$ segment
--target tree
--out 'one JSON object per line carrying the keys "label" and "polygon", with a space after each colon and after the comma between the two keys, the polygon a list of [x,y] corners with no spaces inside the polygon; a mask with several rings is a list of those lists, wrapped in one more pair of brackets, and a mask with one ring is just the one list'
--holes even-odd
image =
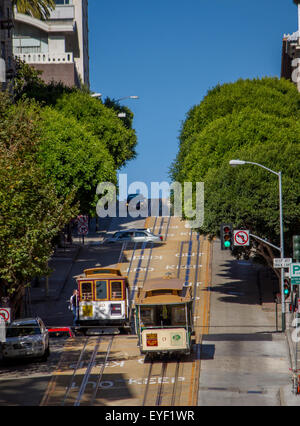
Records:
{"label": "tree", "polygon": [[74,195],[72,191],[64,198],[58,196],[55,188],[52,182],[48,180],[44,171],[38,164],[37,157],[39,137],[37,123],[40,119],[38,109],[28,102],[11,105],[8,96],[2,93],[0,97],[0,221],[0,296],[9,297],[12,308],[16,312],[20,307],[24,290],[34,277],[49,274],[47,263],[53,251],[52,239],[76,213],[77,209],[74,205]]}
{"label": "tree", "polygon": [[104,100],[104,105],[109,108],[113,109],[117,114],[123,114],[122,121],[125,127],[129,129],[132,129],[133,114],[131,110],[128,107],[120,105],[121,104],[117,101],[108,97]]}
{"label": "tree", "polygon": [[13,83],[13,93],[15,101],[26,98],[33,99],[40,103],[42,105],[49,105],[54,106],[56,103],[58,98],[64,94],[74,92],[78,90],[76,87],[68,87],[59,82],[52,82],[48,84],[44,82],[41,78],[42,71],[36,69],[18,58],[16,58],[16,72]]}
{"label": "tree", "polygon": [[29,14],[35,18],[40,19],[44,19],[42,20],[49,18],[51,10],[55,9],[55,0],[11,0],[14,7],[15,6],[16,6],[19,13],[28,14]]}
{"label": "tree", "polygon": [[34,105],[40,110],[40,118],[39,129],[40,133],[39,156],[39,163],[50,180],[52,180],[59,195],[64,196],[74,189],[76,199],[79,203],[81,213],[95,215],[98,198],[95,191],[99,182],[111,182],[116,184],[116,170],[136,155],[135,151],[136,139],[135,131],[131,128],[133,115],[130,110],[126,109],[127,121],[118,118],[117,114],[120,109],[125,110],[112,101],[106,106],[100,101],[91,97],[88,91],[75,88],[70,88],[58,83],[47,84],[40,79],[39,72],[23,62],[18,60],[14,89],[15,100],[31,99],[35,101]]}
{"label": "tree", "polygon": [[124,126],[122,120],[118,118],[117,113],[111,108],[106,107],[100,100],[92,98],[89,94],[78,91],[70,94],[63,94],[57,101],[55,108],[67,117],[72,117],[85,126],[87,130],[97,137],[100,143],[106,146],[114,160],[115,168],[118,169],[125,165],[130,160],[136,157],[135,147],[137,143],[136,135],[134,130]]}
{"label": "tree", "polygon": [[[258,80],[240,80],[235,83],[218,86],[209,92],[200,104],[191,109],[182,127],[179,150],[177,157],[171,168],[172,179],[181,181],[205,182],[205,220],[200,232],[213,236],[218,235],[221,222],[233,223],[236,229],[250,229],[252,233],[279,246],[279,228],[278,183],[273,175],[257,167],[245,166],[233,170],[229,165],[229,160],[237,158],[262,164],[276,171],[283,171],[283,194],[286,253],[290,252],[291,235],[300,231],[299,217],[300,209],[300,199],[298,194],[300,181],[299,163],[300,145],[300,95],[294,85],[288,81],[269,78]],[[271,266],[274,253],[269,246],[252,241],[250,248],[243,251],[245,256],[256,256]],[[236,256],[241,256],[241,249],[233,251]]]}
{"label": "tree", "polygon": [[67,117],[63,114],[50,107],[46,107],[41,110],[41,119],[39,125],[40,136],[39,159],[39,163],[44,169],[49,180],[53,181],[57,191],[60,196],[67,196],[74,188],[75,194],[75,199],[79,202],[80,208],[80,212],[95,216],[97,200],[96,189],[99,182],[111,182],[116,183],[116,173],[114,161],[104,143],[94,136],[82,122],[77,120],[72,116]]}
{"label": "tree", "polygon": [[[295,86],[288,81],[283,79],[271,78],[262,78],[264,79],[244,80],[241,79],[234,83],[223,84],[222,86],[218,85],[207,93],[202,102],[190,109],[183,124],[179,138],[179,150],[176,158],[171,167],[171,174],[174,179],[180,181],[184,180],[185,167],[183,166],[186,156],[189,152],[193,151],[194,147],[199,147],[202,143],[197,139],[202,136],[202,131],[209,129],[209,125],[219,119],[220,120],[244,110],[251,112],[257,111],[272,116],[299,119],[299,95]],[[210,148],[213,150],[213,143]]]}

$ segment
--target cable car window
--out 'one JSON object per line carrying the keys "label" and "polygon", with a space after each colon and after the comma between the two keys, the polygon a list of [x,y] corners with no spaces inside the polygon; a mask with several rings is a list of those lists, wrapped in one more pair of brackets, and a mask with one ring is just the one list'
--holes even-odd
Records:
{"label": "cable car window", "polygon": [[156,325],[155,322],[155,308],[153,307],[141,307],[141,325]]}
{"label": "cable car window", "polygon": [[122,282],[120,281],[111,281],[111,299],[122,299]]}
{"label": "cable car window", "polygon": [[80,291],[81,296],[81,300],[86,301],[92,300],[92,282],[82,282],[81,285],[81,293]]}
{"label": "cable car window", "polygon": [[172,318],[171,325],[185,325],[186,321],[185,306],[185,305],[181,306],[173,306],[172,309]]}
{"label": "cable car window", "polygon": [[106,300],[108,299],[107,290],[107,281],[96,281],[96,299],[99,300]]}

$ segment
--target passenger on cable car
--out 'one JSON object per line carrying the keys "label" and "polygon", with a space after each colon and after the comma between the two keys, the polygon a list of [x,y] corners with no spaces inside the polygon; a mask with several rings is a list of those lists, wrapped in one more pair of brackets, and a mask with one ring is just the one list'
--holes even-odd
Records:
{"label": "passenger on cable car", "polygon": [[171,325],[170,312],[168,310],[166,305],[165,305],[161,308],[160,312],[160,316],[161,326],[167,326]]}

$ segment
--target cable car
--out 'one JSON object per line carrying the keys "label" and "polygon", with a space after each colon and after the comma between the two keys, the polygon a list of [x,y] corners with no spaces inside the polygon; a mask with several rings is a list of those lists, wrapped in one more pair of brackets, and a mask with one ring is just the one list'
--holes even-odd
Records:
{"label": "cable car", "polygon": [[77,323],[80,329],[84,331],[93,327],[116,327],[124,331],[130,331],[129,306],[129,289],[128,278],[122,275],[119,269],[95,268],[84,270],[84,273],[76,277],[78,287],[79,303],[78,318]]}
{"label": "cable car", "polygon": [[179,354],[188,355],[191,351],[193,328],[193,300],[191,287],[184,286],[184,281],[180,279],[167,277],[146,280],[142,289],[139,289],[135,303],[136,330],[138,337],[138,344],[141,354],[147,354],[151,357],[156,355],[173,354]]}

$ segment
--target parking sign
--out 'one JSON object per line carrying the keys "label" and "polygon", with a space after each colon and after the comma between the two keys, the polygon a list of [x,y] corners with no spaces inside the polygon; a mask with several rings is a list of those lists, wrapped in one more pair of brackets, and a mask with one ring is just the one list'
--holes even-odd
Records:
{"label": "parking sign", "polygon": [[292,263],[290,266],[290,278],[293,278],[300,277],[300,263]]}

